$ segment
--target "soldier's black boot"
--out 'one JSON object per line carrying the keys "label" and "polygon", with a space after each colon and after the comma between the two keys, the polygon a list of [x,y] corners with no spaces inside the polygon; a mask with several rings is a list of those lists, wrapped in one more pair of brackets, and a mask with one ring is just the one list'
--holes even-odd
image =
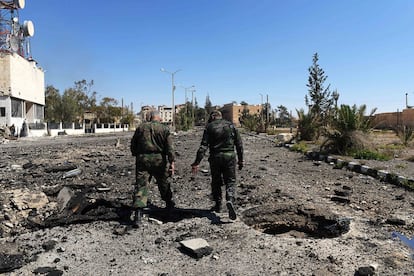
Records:
{"label": "soldier's black boot", "polygon": [[216,201],[215,204],[210,210],[216,212],[221,212],[221,201]]}
{"label": "soldier's black boot", "polygon": [[142,221],[142,208],[136,208],[135,210],[133,222],[132,224],[134,228],[138,228]]}
{"label": "soldier's black boot", "polygon": [[231,200],[231,199],[227,201],[226,206],[228,210],[229,217],[231,220],[235,220],[237,217],[234,207],[233,200]]}
{"label": "soldier's black boot", "polygon": [[175,202],[173,200],[170,200],[166,201],[166,209],[168,210],[172,210],[175,206]]}

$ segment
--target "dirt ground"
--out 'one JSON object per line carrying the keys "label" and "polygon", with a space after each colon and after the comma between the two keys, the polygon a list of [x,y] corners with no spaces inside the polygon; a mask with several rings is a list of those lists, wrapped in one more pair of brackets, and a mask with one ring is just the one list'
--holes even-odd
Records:
{"label": "dirt ground", "polygon": [[[132,132],[100,136],[26,138],[0,145],[0,272],[9,275],[262,275],[414,275],[414,268],[409,241],[403,242],[391,234],[397,232],[410,238],[414,235],[413,192],[346,169],[335,169],[328,163],[309,160],[302,154],[275,145],[270,137],[242,134],[245,151],[245,167],[237,173],[237,220],[229,220],[226,208],[220,213],[208,211],[212,205],[210,198],[210,174],[206,156],[200,165],[201,172],[193,178],[190,165],[194,160],[203,132],[199,129],[185,133],[178,133],[174,138],[177,156],[176,173],[173,179],[173,189],[176,209],[169,212],[165,209],[155,184],[151,185],[151,205],[145,212],[142,226],[137,229],[131,227],[128,222],[134,179],[134,160],[129,151]],[[376,166],[396,170],[407,177],[414,177],[414,163],[398,159],[374,164]],[[208,249],[198,258],[184,250],[180,242],[199,237],[208,243]],[[72,169],[73,176],[64,175]]]}

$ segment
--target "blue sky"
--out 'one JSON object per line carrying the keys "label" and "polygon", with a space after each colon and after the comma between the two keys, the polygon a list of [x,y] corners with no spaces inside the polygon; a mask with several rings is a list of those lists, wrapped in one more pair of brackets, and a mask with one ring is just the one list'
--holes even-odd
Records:
{"label": "blue sky", "polygon": [[244,101],[250,104],[259,104],[268,97],[273,109],[282,104],[296,115],[296,110],[305,106],[304,98],[307,93],[308,70],[314,53],[319,53],[319,63],[328,77],[326,84],[339,91],[339,104],[366,104],[369,110],[377,107],[377,112],[391,112],[405,108],[405,93],[408,93],[408,103],[414,106],[414,1],[410,0],[312,0],[144,0],[105,1],[89,0],[58,1],[54,0],[26,0],[26,6],[20,13],[20,21],[32,20],[35,27],[35,34],[31,41],[33,58],[45,69],[46,84],[58,88],[61,93],[80,79],[93,80],[98,97],[112,97],[127,104],[133,103],[135,112],[142,105],[172,105],[171,75],[160,71],[161,67],[171,72],[181,69],[175,76],[176,90],[175,103],[184,103],[185,88],[195,84],[196,89],[195,96],[199,105],[203,107],[208,94],[213,105]]}

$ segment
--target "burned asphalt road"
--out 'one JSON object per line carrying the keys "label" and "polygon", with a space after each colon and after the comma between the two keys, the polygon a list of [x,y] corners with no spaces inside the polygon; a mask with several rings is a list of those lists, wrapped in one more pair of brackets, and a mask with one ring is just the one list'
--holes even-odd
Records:
{"label": "burned asphalt road", "polygon": [[[173,190],[177,207],[171,212],[167,212],[154,183],[151,187],[151,204],[145,212],[142,226],[136,230],[129,225],[131,197],[134,179],[134,160],[129,151],[129,143],[133,132],[100,136],[26,138],[0,145],[0,273],[7,275],[373,275],[414,275],[414,265],[408,241],[403,239],[414,235],[412,210],[414,202],[413,192],[346,169],[334,169],[330,164],[313,162],[301,154],[276,146],[271,140],[249,135],[242,135],[245,149],[245,169],[238,171],[237,220],[228,219],[227,211],[216,213],[210,211],[210,174],[206,157],[200,165],[201,172],[193,178],[190,167],[201,139],[201,130],[176,134],[175,141],[177,155],[176,172],[173,181]],[[404,167],[406,175],[414,175],[413,164]]]}

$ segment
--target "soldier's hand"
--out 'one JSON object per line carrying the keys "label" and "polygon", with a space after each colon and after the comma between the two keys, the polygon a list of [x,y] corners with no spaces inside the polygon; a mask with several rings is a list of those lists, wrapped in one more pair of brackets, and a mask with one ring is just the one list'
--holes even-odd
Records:
{"label": "soldier's hand", "polygon": [[244,161],[239,161],[238,164],[238,169],[241,170],[242,170],[242,169],[244,165]]}
{"label": "soldier's hand", "polygon": [[191,165],[192,169],[192,174],[195,175],[197,174],[199,169],[199,165],[194,163]]}
{"label": "soldier's hand", "polygon": [[173,162],[170,164],[169,171],[170,175],[173,176],[174,175],[175,167],[175,162]]}

